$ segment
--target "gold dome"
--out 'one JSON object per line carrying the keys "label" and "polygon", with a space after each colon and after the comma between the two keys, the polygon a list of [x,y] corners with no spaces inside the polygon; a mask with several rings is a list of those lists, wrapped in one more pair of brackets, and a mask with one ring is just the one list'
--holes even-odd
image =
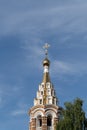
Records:
{"label": "gold dome", "polygon": [[49,66],[50,64],[50,62],[46,57],[43,61],[43,66],[46,66],[44,65]]}

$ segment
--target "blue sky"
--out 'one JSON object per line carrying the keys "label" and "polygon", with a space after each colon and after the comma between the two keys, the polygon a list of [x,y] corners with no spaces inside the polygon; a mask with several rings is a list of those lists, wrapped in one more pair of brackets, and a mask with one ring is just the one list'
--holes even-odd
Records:
{"label": "blue sky", "polygon": [[9,130],[28,130],[28,126],[29,120],[28,111],[31,106],[33,106],[33,100],[36,95],[38,88],[39,83],[41,83],[42,79],[43,71],[42,62],[45,56],[44,55],[43,47],[44,43],[48,42],[51,46],[49,49],[49,58],[51,62],[50,70],[50,74],[51,80],[54,85],[58,99],[59,99],[59,105],[62,106],[65,101],[72,101],[77,97],[81,98],[84,102],[83,108],[87,115],[87,0],[56,0],[46,0],[42,1],[40,0],[36,1],[32,0],[14,0],[16,1],[11,0],[5,1],[7,0],[1,0],[0,3],[0,130],[6,130],[6,128]]}

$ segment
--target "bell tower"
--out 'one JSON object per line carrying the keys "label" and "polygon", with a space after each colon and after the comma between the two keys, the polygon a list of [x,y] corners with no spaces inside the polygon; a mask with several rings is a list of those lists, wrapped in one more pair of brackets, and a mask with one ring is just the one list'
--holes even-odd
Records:
{"label": "bell tower", "polygon": [[56,124],[58,122],[61,108],[58,105],[58,100],[55,93],[54,87],[50,79],[49,71],[50,63],[49,59],[48,58],[48,49],[50,46],[50,45],[46,43],[44,47],[45,51],[45,55],[46,55],[44,60],[43,61],[43,78],[41,84],[39,86],[38,90],[36,94],[36,98],[34,100],[34,105],[29,111],[30,119],[30,123],[29,130],[55,130]]}

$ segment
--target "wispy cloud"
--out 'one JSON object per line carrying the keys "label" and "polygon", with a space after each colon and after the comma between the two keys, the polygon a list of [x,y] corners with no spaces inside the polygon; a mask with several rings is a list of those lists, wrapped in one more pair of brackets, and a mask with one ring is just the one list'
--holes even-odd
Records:
{"label": "wispy cloud", "polygon": [[[41,69],[41,60],[44,54],[43,46],[43,42],[41,40],[38,44],[36,41],[36,44],[32,44],[32,41],[30,44],[28,41],[24,43],[24,45],[23,43],[21,47],[24,51],[25,49],[25,54],[26,62],[27,66],[31,67],[31,71],[30,69],[31,72],[33,67],[36,68]],[[31,65],[34,64],[34,66]]]}
{"label": "wispy cloud", "polygon": [[13,116],[16,116],[25,115],[27,112],[24,110],[15,110],[11,112],[12,117]]}
{"label": "wispy cloud", "polygon": [[[39,57],[42,56],[43,53],[42,48],[43,46],[40,45],[40,42],[42,44],[42,41],[41,41],[40,40],[38,44],[37,41],[34,39],[36,43],[36,44],[29,43],[28,41],[24,41],[26,42],[22,44],[21,48],[25,49],[29,54],[31,54],[39,56]],[[38,40],[39,40],[39,39],[38,38]]]}
{"label": "wispy cloud", "polygon": [[16,109],[12,110],[10,113],[11,116],[19,116],[27,114],[29,106],[29,104],[26,104],[24,101],[20,100],[22,101],[18,101],[16,105]]}
{"label": "wispy cloud", "polygon": [[[23,11],[23,10],[21,11],[18,10],[14,8],[13,12],[10,10],[4,13],[3,17],[2,17],[0,26],[2,31],[0,32],[1,36],[3,34],[7,34],[18,33],[23,35],[27,35],[27,33],[29,37],[31,35],[35,36],[40,35],[41,32],[45,32],[49,30],[49,32],[50,34],[52,29],[52,33],[53,32],[57,31],[56,32],[60,31],[65,32],[72,32],[77,33],[82,32],[87,32],[86,25],[87,27],[87,18],[86,14],[87,10],[87,3],[85,0],[85,4],[83,1],[77,2],[73,1],[75,2],[67,2],[69,3],[68,6],[66,1],[66,3],[57,5],[59,2],[57,4],[53,4],[51,1],[52,4],[50,6],[46,6],[44,9],[44,6],[41,5],[42,9],[43,7],[42,11],[41,8],[38,8],[39,4],[36,8],[31,8]],[[20,7],[20,10],[21,10],[22,7]]]}
{"label": "wispy cloud", "polygon": [[85,74],[87,74],[87,63],[83,63],[79,62],[81,63],[78,63],[74,62],[76,63],[72,62],[74,63],[60,61],[54,61],[52,64],[52,72],[55,77],[55,74],[66,75],[72,75],[77,76],[81,76]]}
{"label": "wispy cloud", "polygon": [[[51,61],[51,69],[52,75],[58,74],[59,76],[59,74],[63,76],[64,74],[65,76],[68,75],[81,76],[87,74],[87,64],[86,60],[82,58],[82,61],[80,56],[78,59],[75,56],[72,60],[70,59],[74,56],[71,57],[68,57],[68,60],[67,58],[65,62],[65,60],[63,61],[51,59],[52,63]],[[43,46],[42,41],[41,43],[33,44],[33,46],[31,42],[31,44],[27,43],[27,44],[24,43],[22,47],[22,49],[26,50],[25,57],[26,55],[26,60],[29,61],[29,66],[31,66],[31,70],[33,66],[31,65],[34,64],[34,68],[35,68],[39,67],[37,68],[42,69],[42,66],[41,61],[43,60],[44,56],[44,51],[42,47]],[[81,44],[82,45],[77,44],[79,45],[75,45],[74,47],[79,47],[80,50],[83,47],[87,48],[85,46]],[[72,46],[74,46],[70,44],[70,45],[66,43],[67,45],[67,47]],[[63,40],[66,40],[70,38],[71,37],[67,37]],[[58,46],[55,47],[58,48]],[[81,56],[83,56],[82,53]],[[27,63],[28,65],[28,62]]]}
{"label": "wispy cloud", "polygon": [[[19,95],[21,95],[22,94],[23,86],[14,86],[14,85],[11,85],[10,84],[9,85],[4,83],[0,84],[0,108],[5,108],[7,104],[7,102],[9,104],[11,103],[11,100],[12,102],[14,101],[15,102],[16,99],[18,100]],[[21,94],[19,94],[21,90]],[[15,97],[16,94],[16,97]],[[10,82],[10,81],[9,81]],[[13,101],[12,100],[13,100]]]}

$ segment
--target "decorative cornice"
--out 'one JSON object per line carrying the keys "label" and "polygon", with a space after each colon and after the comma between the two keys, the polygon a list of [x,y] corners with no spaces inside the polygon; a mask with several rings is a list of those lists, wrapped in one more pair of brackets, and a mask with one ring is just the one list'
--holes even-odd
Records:
{"label": "decorative cornice", "polygon": [[55,109],[56,111],[59,110],[59,107],[52,104],[53,105],[41,105],[33,106],[29,111],[29,115],[36,110],[36,112],[38,108],[38,110],[43,109],[43,111],[47,112],[45,111],[50,110],[51,110]]}

